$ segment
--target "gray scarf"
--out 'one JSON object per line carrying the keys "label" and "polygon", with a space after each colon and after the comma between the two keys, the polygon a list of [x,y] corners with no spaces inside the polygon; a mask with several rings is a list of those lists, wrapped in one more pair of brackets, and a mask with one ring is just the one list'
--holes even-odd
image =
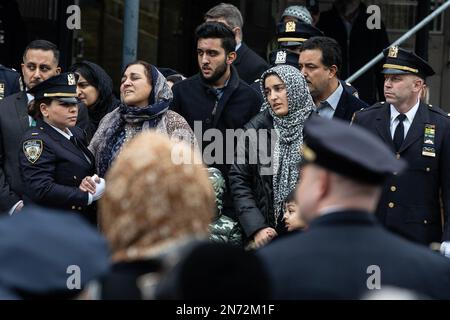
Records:
{"label": "gray scarf", "polygon": [[[297,68],[287,65],[278,65],[264,72],[260,80],[260,86],[263,93],[264,99],[262,110],[268,109],[270,114],[273,118],[274,127],[277,132],[277,140],[275,146],[273,159],[274,163],[273,186],[274,198],[275,225],[279,217],[282,212],[282,206],[283,202],[290,192],[294,190],[298,181],[299,173],[298,167],[302,159],[301,148],[303,140],[303,126],[305,121],[314,109],[314,105],[305,79]],[[289,111],[287,115],[282,117],[278,116],[273,112],[267,99],[264,93],[264,83],[267,76],[276,74],[284,83],[286,87],[288,104]]]}

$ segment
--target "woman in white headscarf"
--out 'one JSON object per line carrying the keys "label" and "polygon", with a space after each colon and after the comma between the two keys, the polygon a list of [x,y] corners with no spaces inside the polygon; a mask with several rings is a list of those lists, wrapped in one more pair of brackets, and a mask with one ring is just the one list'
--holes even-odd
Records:
{"label": "woman in white headscarf", "polygon": [[[299,171],[298,167],[302,158],[300,151],[303,140],[303,124],[315,108],[305,80],[299,70],[294,67],[286,65],[279,65],[268,70],[261,76],[260,83],[264,98],[264,102],[261,113],[256,116],[245,125],[246,133],[238,144],[237,156],[229,174],[231,191],[239,219],[248,240],[258,247],[266,244],[284,230],[282,220],[282,205],[284,200],[297,184]],[[250,137],[250,144],[244,144],[245,136]],[[254,155],[258,155],[256,161],[251,161]],[[246,158],[240,158],[244,153]]]}

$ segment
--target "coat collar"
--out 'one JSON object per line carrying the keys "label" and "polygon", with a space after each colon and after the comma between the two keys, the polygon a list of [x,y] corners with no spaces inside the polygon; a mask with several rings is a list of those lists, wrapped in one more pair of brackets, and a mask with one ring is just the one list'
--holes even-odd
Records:
{"label": "coat collar", "polygon": [[372,225],[374,226],[378,224],[376,218],[373,214],[366,211],[352,210],[339,210],[334,212],[328,213],[317,218],[312,221],[309,228],[312,229],[324,226],[344,224],[347,225],[353,224],[366,225]]}
{"label": "coat collar", "polygon": [[[240,83],[240,79],[236,68],[232,64],[230,67],[231,71],[229,80],[221,98],[217,103],[214,117],[212,127],[216,127],[224,108],[227,104],[234,91],[238,88]],[[208,95],[213,95],[215,100],[217,99],[215,95],[212,91],[210,86],[204,82],[200,74],[198,74],[199,79],[204,89]]]}
{"label": "coat collar", "polygon": [[[85,156],[81,150],[77,148],[74,144],[60,133],[58,132],[48,124],[44,121],[38,118],[37,122],[37,126],[52,138],[57,141],[59,142],[59,144],[67,150],[78,156],[79,158],[83,160],[87,163],[89,164]],[[71,130],[72,134],[79,139],[75,133],[75,130]],[[91,159],[91,154],[86,155]]]}
{"label": "coat collar", "polygon": [[29,122],[28,109],[28,99],[25,91],[18,93],[16,98],[15,101],[15,108],[18,116],[19,122],[23,132],[27,131],[28,130],[30,126]]}

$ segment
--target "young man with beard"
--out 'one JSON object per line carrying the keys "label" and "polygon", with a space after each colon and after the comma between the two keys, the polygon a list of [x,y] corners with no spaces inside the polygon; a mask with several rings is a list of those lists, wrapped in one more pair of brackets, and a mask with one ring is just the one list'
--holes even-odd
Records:
{"label": "young man with beard", "polygon": [[[226,148],[227,142],[231,145],[227,148],[234,150],[234,139],[228,142],[225,133],[225,129],[240,129],[254,116],[259,112],[262,102],[257,93],[239,77],[238,73],[232,64],[236,58],[235,48],[236,44],[233,31],[224,24],[217,22],[205,22],[196,29],[198,61],[200,72],[196,75],[174,85],[172,89],[174,96],[171,105],[171,109],[183,116],[194,131],[199,142],[202,141],[202,153],[211,142],[202,138],[207,129],[219,129],[223,143],[223,148],[216,148],[214,154],[202,154],[206,165],[218,168],[226,179],[228,184],[227,174],[231,163],[227,163],[226,158],[233,160],[233,154],[226,156]],[[229,187],[227,187],[227,191],[224,196],[224,214],[234,216],[232,203],[228,193]],[[201,131],[202,137],[197,136]]]}

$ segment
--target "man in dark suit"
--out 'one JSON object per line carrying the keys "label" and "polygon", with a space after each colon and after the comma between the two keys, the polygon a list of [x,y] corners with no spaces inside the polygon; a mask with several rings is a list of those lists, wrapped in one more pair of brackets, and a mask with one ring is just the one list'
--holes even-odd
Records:
{"label": "man in dark suit", "polygon": [[235,35],[237,56],[233,64],[237,70],[240,78],[248,84],[252,83],[261,76],[263,72],[269,68],[269,66],[265,60],[257,54],[244,43],[242,42],[243,36],[242,32],[243,24],[243,18],[238,8],[231,4],[226,3],[222,3],[210,9],[205,15],[205,21],[214,21],[223,23],[233,30]]}
{"label": "man in dark suit", "polygon": [[359,299],[369,292],[387,289],[394,287],[413,291],[418,294],[435,299],[450,299],[450,260],[426,248],[403,239],[385,230],[376,220],[373,214],[380,196],[383,182],[393,172],[402,172],[406,166],[403,160],[397,160],[387,147],[376,137],[368,131],[356,126],[349,126],[341,120],[329,120],[313,115],[305,125],[305,142],[303,146],[304,165],[301,171],[300,183],[297,187],[296,196],[299,206],[299,213],[308,224],[308,229],[302,233],[279,239],[261,250],[260,255],[270,275],[274,299]]}
{"label": "man in dark suit", "polygon": [[320,116],[330,119],[337,118],[350,122],[354,112],[362,109],[368,106],[367,104],[349,92],[347,84],[339,80],[339,74],[342,62],[339,44],[333,39],[326,37],[313,37],[304,42],[300,50],[299,64],[303,75],[304,75],[318,112]]}
{"label": "man in dark suit", "polygon": [[450,241],[450,229],[448,225],[450,198],[450,120],[447,114],[437,107],[425,104],[419,101],[426,77],[435,74],[428,63],[413,53],[397,47],[392,47],[383,51],[386,58],[383,67],[384,81],[384,92],[386,103],[382,102],[355,114],[353,122],[370,130],[383,140],[397,157],[405,159],[409,165],[409,169],[402,175],[397,175],[390,179],[386,185],[377,210],[377,216],[386,227],[410,239],[426,245],[433,242]]}
{"label": "man in dark suit", "polygon": [[[23,200],[24,188],[19,168],[19,152],[22,148],[21,142],[23,134],[31,127],[35,125],[32,118],[28,114],[28,105],[34,100],[33,96],[23,91],[6,97],[0,104],[0,212],[8,212],[12,214],[23,207]],[[59,60],[59,52],[55,44],[45,40],[33,40],[24,51],[22,69],[23,79],[27,89],[30,89],[45,80],[55,75],[59,74],[61,70],[58,66]],[[79,106],[79,119],[77,125],[84,130],[88,122],[87,109],[83,106]]]}

